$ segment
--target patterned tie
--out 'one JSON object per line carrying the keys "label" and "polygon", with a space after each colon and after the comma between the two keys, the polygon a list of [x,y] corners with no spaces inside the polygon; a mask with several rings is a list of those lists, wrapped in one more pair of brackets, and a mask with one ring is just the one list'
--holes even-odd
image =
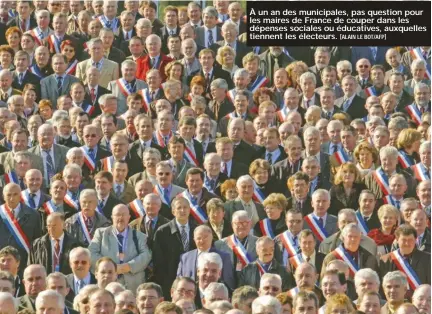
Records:
{"label": "patterned tie", "polygon": [[61,93],[62,87],[63,77],[59,76],[57,78],[57,89],[59,94]]}
{"label": "patterned tie", "polygon": [[121,234],[117,234],[118,244],[119,253],[124,253],[123,248],[124,250],[123,246],[123,244],[124,236]]}
{"label": "patterned tie", "polygon": [[189,247],[188,238],[186,230],[186,226],[183,225],[182,227],[181,234],[181,238],[183,245],[184,251],[188,251]]}
{"label": "patterned tie", "polygon": [[24,74],[23,73],[19,73],[18,77],[19,83],[19,85],[22,85],[23,81],[23,78]]}
{"label": "patterned tie", "polygon": [[329,120],[331,119],[331,112],[327,112],[326,115],[326,119]]}
{"label": "patterned tie", "polygon": [[88,153],[92,160],[94,161],[95,160],[94,149],[93,148],[89,148]]}
{"label": "patterned tie", "polygon": [[398,200],[396,200],[396,208],[399,209],[400,209],[400,201]]}
{"label": "patterned tie", "polygon": [[19,179],[19,183],[21,190],[25,190],[26,188],[25,184],[24,183],[23,179]]}
{"label": "patterned tie", "polygon": [[86,226],[88,231],[90,232],[92,230],[93,226],[93,222],[91,218],[86,218],[85,221]]}
{"label": "patterned tie", "polygon": [[324,226],[323,223],[324,225],[323,218],[319,218],[318,221],[319,226],[322,227]]}
{"label": "patterned tie", "polygon": [[129,32],[125,32],[124,38],[126,41],[129,40]]}
{"label": "patterned tie", "polygon": [[337,152],[338,150],[338,145],[333,145],[332,150],[333,148],[333,154]]}
{"label": "patterned tie", "polygon": [[26,21],[25,20],[21,20],[21,28],[22,32],[25,32],[26,30]]}
{"label": "patterned tie", "polygon": [[267,159],[270,164],[272,164],[272,153],[268,152],[270,153],[267,153]]}
{"label": "patterned tie", "polygon": [[153,223],[152,219],[149,219],[146,224],[146,229],[148,237],[151,237],[153,230]]}
{"label": "patterned tie", "polygon": [[78,291],[76,293],[77,295],[79,291],[85,287],[85,283],[84,280],[78,280]]}
{"label": "patterned tie", "polygon": [[44,150],[44,151],[46,155],[46,165],[48,177],[48,180],[49,182],[54,175],[55,173],[54,167],[54,164],[49,150]]}
{"label": "patterned tie", "polygon": [[117,198],[121,198],[120,197],[122,193],[122,189],[120,185],[117,185],[116,190],[116,194]]}
{"label": "patterned tie", "polygon": [[214,42],[213,34],[212,30],[208,30],[208,47],[206,48],[209,48]]}
{"label": "patterned tie", "polygon": [[31,208],[36,209],[36,206],[34,198],[36,197],[36,194],[32,193],[30,194],[29,203]]}
{"label": "patterned tie", "polygon": [[273,73],[279,69],[280,67],[278,60],[278,58],[276,57],[274,57],[274,69]]}
{"label": "patterned tie", "polygon": [[226,174],[228,177],[228,167],[226,162],[224,162],[223,165],[223,170],[222,170],[224,174]]}
{"label": "patterned tie", "polygon": [[102,199],[103,200],[99,200],[98,203],[98,207],[101,209],[103,209],[104,205],[104,200]]}
{"label": "patterned tie", "polygon": [[59,239],[55,239],[54,251],[53,268],[53,272],[57,271],[57,266],[59,266],[60,248],[60,241]]}
{"label": "patterned tie", "polygon": [[345,98],[342,105],[343,110],[346,111],[348,110],[350,104],[349,99],[350,98]]}
{"label": "patterned tie", "polygon": [[92,103],[94,103],[96,99],[95,90],[95,88],[93,88],[92,87],[91,92],[90,94]]}
{"label": "patterned tie", "polygon": [[154,68],[155,66],[155,58],[152,57],[151,60],[151,67]]}

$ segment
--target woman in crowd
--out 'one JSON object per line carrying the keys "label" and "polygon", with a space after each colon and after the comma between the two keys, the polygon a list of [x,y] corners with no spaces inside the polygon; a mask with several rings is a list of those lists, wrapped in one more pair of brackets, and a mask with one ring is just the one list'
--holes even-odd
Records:
{"label": "woman in crowd", "polygon": [[254,228],[254,232],[255,236],[260,237],[265,235],[270,237],[274,240],[274,237],[287,230],[285,219],[285,213],[288,205],[286,197],[282,194],[278,193],[272,193],[264,200],[263,204],[267,217],[256,224]]}
{"label": "woman in crowd", "polygon": [[231,78],[233,79],[235,71],[239,69],[239,68],[235,63],[235,61],[236,53],[234,49],[228,46],[223,46],[218,49],[217,53],[216,60],[222,67],[222,69],[230,73]]}
{"label": "woman in crowd", "polygon": [[37,99],[37,95],[36,88],[37,87],[32,84],[26,84],[24,87],[23,91],[24,103],[24,113],[27,118],[34,114],[36,114],[38,110],[38,105],[36,101]]}
{"label": "woman in crowd", "polygon": [[70,40],[64,40],[61,44],[61,53],[66,56],[68,63],[66,73],[73,76],[75,75],[76,69],[78,62],[75,44]]}
{"label": "woman in crowd", "polygon": [[371,171],[376,169],[376,166],[378,162],[378,152],[376,148],[372,144],[367,141],[363,141],[358,144],[354,150],[354,157],[357,162],[357,168],[360,172],[361,176],[364,177]]}
{"label": "woman in crowd", "polygon": [[370,230],[367,236],[374,240],[378,247],[378,255],[383,255],[388,253],[391,251],[391,247],[395,239],[394,233],[397,226],[400,218],[400,214],[399,210],[395,207],[389,204],[385,204],[380,207],[378,211],[378,217],[382,228],[378,228]]}
{"label": "woman in crowd", "polygon": [[6,69],[12,71],[14,70],[13,59],[14,59],[15,51],[8,45],[1,45],[0,48],[0,65],[1,69]]}
{"label": "woman in crowd", "polygon": [[399,151],[399,155],[398,160],[400,165],[402,169],[408,168],[419,162],[419,150],[421,142],[422,136],[420,132],[414,129],[404,129],[399,133],[397,141],[397,147]]}
{"label": "woman in crowd", "polygon": [[176,61],[169,62],[165,68],[165,72],[167,77],[167,80],[176,80],[181,82],[182,93],[181,97],[183,97],[183,95],[187,95],[189,92],[189,88],[185,82],[183,82],[184,72],[184,67],[180,60],[176,60]]}
{"label": "woman in crowd", "polygon": [[285,68],[288,74],[288,86],[297,89],[297,91],[301,92],[300,86],[299,83],[299,79],[302,74],[309,71],[307,64],[302,61],[296,61],[291,63]]}
{"label": "woman in crowd", "polygon": [[5,34],[8,44],[16,53],[19,49],[20,51],[20,45],[22,34],[21,30],[17,27],[11,27],[9,28],[8,28]]}
{"label": "woman in crowd", "polygon": [[232,179],[228,179],[230,180],[226,180],[221,186],[221,194],[223,198],[225,201],[226,202],[234,200],[238,197],[238,193],[236,187],[236,180]]}

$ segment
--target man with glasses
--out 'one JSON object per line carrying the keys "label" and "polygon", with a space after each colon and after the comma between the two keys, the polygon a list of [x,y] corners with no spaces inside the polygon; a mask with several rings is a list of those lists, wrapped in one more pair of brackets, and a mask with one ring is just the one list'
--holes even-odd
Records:
{"label": "man with glasses", "polygon": [[357,88],[358,84],[358,79],[354,78],[353,76],[347,75],[342,80],[341,86],[344,94],[344,96],[339,98],[335,100],[335,106],[337,106],[344,111],[350,115],[351,119],[362,118],[368,114],[368,113],[365,107],[365,99],[361,97],[356,94],[358,92]]}
{"label": "man with glasses", "polygon": [[370,72],[371,64],[369,60],[364,58],[359,60],[358,60],[356,64],[356,70],[357,74],[355,78],[360,88],[358,91],[362,90],[368,87],[372,86],[372,80],[370,76]]}
{"label": "man with glasses", "polygon": [[154,189],[155,193],[158,194],[162,201],[162,203],[171,208],[171,202],[178,194],[182,193],[185,189],[177,185],[172,184],[173,178],[173,170],[170,162],[166,161],[162,161],[157,164],[156,169],[156,177],[157,183]]}
{"label": "man with glasses", "polygon": [[194,300],[196,295],[196,282],[192,279],[189,277],[184,277],[178,276],[180,277],[177,277],[175,281],[174,281],[170,291],[171,295],[172,302],[176,302],[183,299],[189,299]]}
{"label": "man with glasses", "polygon": [[139,314],[153,314],[158,304],[164,301],[164,298],[162,292],[162,288],[158,284],[151,282],[147,283],[144,283],[139,286],[136,291],[136,296],[137,306]]}
{"label": "man with glasses", "polygon": [[146,236],[141,232],[131,228],[127,225],[130,219],[129,209],[126,205],[120,204],[113,208],[111,217],[113,222],[112,226],[105,228],[97,229],[92,241],[89,246],[89,250],[91,254],[92,265],[95,265],[98,260],[103,257],[110,257],[117,265],[117,272],[119,276],[117,282],[121,283],[133,291],[136,290],[140,283],[145,280],[145,271],[151,259],[151,255],[146,242]]}

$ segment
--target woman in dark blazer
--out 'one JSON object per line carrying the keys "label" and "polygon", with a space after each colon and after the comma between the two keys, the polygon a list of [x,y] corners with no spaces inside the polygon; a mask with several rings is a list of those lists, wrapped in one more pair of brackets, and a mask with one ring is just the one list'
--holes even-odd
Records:
{"label": "woman in dark blazer", "polygon": [[264,236],[268,236],[274,239],[278,235],[288,229],[285,222],[285,212],[286,212],[288,203],[286,198],[283,194],[279,193],[272,193],[265,199],[263,203],[267,218],[261,220],[255,225],[254,230],[254,235],[258,237]]}
{"label": "woman in dark blazer", "polygon": [[362,190],[366,189],[366,186],[360,182],[361,178],[360,172],[352,162],[348,162],[341,165],[338,170],[335,176],[334,180],[334,184],[330,190],[331,200],[330,207],[327,213],[337,216],[340,209],[351,208],[355,210],[359,208],[359,196]]}

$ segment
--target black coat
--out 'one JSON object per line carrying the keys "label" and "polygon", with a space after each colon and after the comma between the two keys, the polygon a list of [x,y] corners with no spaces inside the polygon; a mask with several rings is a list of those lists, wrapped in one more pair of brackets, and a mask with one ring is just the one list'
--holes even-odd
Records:
{"label": "black coat", "polygon": [[[279,145],[278,148],[280,152],[280,154],[277,160],[276,160],[275,164],[280,161],[285,160],[283,159],[287,158],[287,155],[283,147]],[[258,158],[267,160],[266,151],[266,149],[267,148],[263,147],[259,150],[259,154]]]}
{"label": "black coat", "polygon": [[208,107],[214,115],[216,122],[220,122],[222,118],[223,118],[227,115],[235,110],[233,103],[230,101],[228,97],[225,97],[225,98],[219,106],[215,100],[210,100],[209,104],[208,102]]}
{"label": "black coat", "polygon": [[[166,300],[171,300],[170,291],[172,284],[176,277],[179,262],[181,254],[185,253],[180,232],[176,224],[176,220],[174,219],[168,223],[160,227],[155,233],[153,245],[153,256],[154,272],[156,281],[162,288],[164,296]],[[192,250],[196,248],[193,238],[193,232],[196,226],[193,222],[189,222],[189,250]]]}
{"label": "black coat", "polygon": [[294,208],[298,210],[302,213],[303,216],[305,216],[313,212],[313,209],[311,203],[311,197],[308,195],[305,200],[300,207],[300,204],[298,204],[296,199],[294,198],[296,197],[291,197],[287,199],[288,204],[287,208],[289,209]]}
{"label": "black coat", "polygon": [[243,175],[247,175],[249,173],[249,169],[247,165],[241,162],[239,162],[234,160],[232,161],[231,172],[229,178],[232,179],[237,179],[241,176]]}
{"label": "black coat", "polygon": [[[224,223],[222,231],[222,238],[223,238],[227,237],[233,234],[233,230],[230,222],[224,218]],[[205,223],[205,225],[206,225],[212,229],[213,243],[219,240],[220,240],[217,235],[210,222]]]}
{"label": "black coat", "polygon": [[[226,71],[222,69],[215,66],[214,65],[212,75],[210,78],[210,83],[214,80],[218,78],[220,78],[225,79],[228,85],[228,90],[232,89],[234,88],[234,84],[229,73]],[[202,68],[198,74],[195,74],[202,76],[205,80],[205,75]],[[190,75],[187,81],[189,86],[192,79],[196,75],[192,75]],[[210,95],[210,84],[206,87],[205,92],[205,94],[209,93]]]}
{"label": "black coat", "polygon": [[303,161],[304,160],[300,158],[293,166],[293,169],[290,165],[290,161],[289,163],[288,158],[278,162],[272,166],[271,171],[271,178],[277,180],[279,184],[283,184],[285,187],[287,184],[287,180],[298,171],[301,171],[301,166]]}
{"label": "black coat", "polygon": [[141,217],[134,220],[130,223],[130,227],[142,232],[148,236],[147,241],[148,246],[152,251],[153,247],[154,236],[157,230],[162,226],[170,222],[170,220],[161,215],[158,215],[156,224],[151,234],[148,234],[146,228],[145,224],[145,220],[146,216]]}
{"label": "black coat", "polygon": [[[287,227],[285,221],[285,216],[283,212],[281,216],[278,220],[274,221],[271,220],[272,225],[273,229],[272,229],[274,237],[275,236],[276,236],[283,232],[287,230]],[[254,235],[258,237],[260,237],[264,235],[260,226],[260,222],[259,222],[255,225],[254,230]]]}
{"label": "black coat", "polygon": [[71,136],[67,139],[65,139],[57,135],[55,137],[55,143],[61,145],[71,148],[75,147],[79,147],[82,146],[78,143],[72,140],[72,136]]}
{"label": "black coat", "polygon": [[[18,16],[18,14],[16,17],[8,21],[6,25],[8,29],[9,28],[14,26],[17,27],[23,32],[23,30],[21,30],[20,20]],[[36,21],[34,17],[31,14],[29,18],[30,19],[29,28],[27,31],[31,30],[36,27],[38,26]]]}
{"label": "black coat", "polygon": [[125,61],[126,57],[124,53],[119,49],[115,47],[111,47],[110,50],[110,52],[108,56],[108,59],[117,63],[118,63],[120,66],[122,62]]}
{"label": "black coat", "polygon": [[362,183],[354,183],[349,196],[347,196],[343,187],[342,183],[337,185],[333,185],[330,190],[331,201],[329,210],[328,211],[329,214],[337,216],[339,211],[342,209],[347,208],[357,209],[359,206],[359,199],[360,193],[367,187]]}
{"label": "black coat", "polygon": [[249,167],[253,160],[254,161],[257,157],[257,151],[245,142],[242,140],[234,149],[234,153],[233,160],[243,163],[247,166]]}
{"label": "black coat", "polygon": [[[53,262],[52,258],[53,254],[51,247],[51,241],[50,236],[47,234],[35,240],[30,251],[29,260],[29,264],[40,264],[44,266],[48,274],[54,272],[53,267]],[[60,272],[64,274],[68,274],[72,272],[69,263],[69,255],[71,250],[76,247],[81,246],[75,239],[65,232],[63,241],[62,250],[59,257],[60,265]]]}
{"label": "black coat", "polygon": [[103,213],[106,218],[111,221],[112,211],[115,206],[121,204],[123,204],[123,202],[122,202],[114,196],[115,195],[110,194],[106,202],[105,201],[105,205],[102,210],[103,210]]}
{"label": "black coat", "polygon": [[[102,148],[100,144],[97,145],[97,150],[95,158],[96,163],[99,161],[102,159],[103,159],[112,155],[111,152],[107,151],[106,149]],[[96,168],[93,172],[90,172],[90,170],[84,162],[83,169],[85,169],[91,173],[96,173]],[[97,169],[97,163],[96,166]]]}
{"label": "black coat", "polygon": [[368,114],[368,113],[365,107],[364,108],[365,103],[365,99],[361,98],[360,96],[356,95],[353,99],[346,113],[348,113],[352,120],[359,118],[362,118]]}
{"label": "black coat", "polygon": [[405,107],[412,104],[414,100],[413,96],[411,96],[404,88],[402,94],[402,95],[398,103],[397,102],[396,111],[398,111],[399,112],[404,110]]}
{"label": "black coat", "polygon": [[95,108],[91,116],[91,118],[92,118],[96,117],[102,113],[102,112],[99,105],[99,98],[103,95],[112,93],[109,90],[99,85],[98,85],[95,97],[95,101],[93,103],[91,100],[91,89],[90,91],[88,85],[86,85],[85,88],[85,95],[84,102],[91,104],[95,107]]}
{"label": "black coat", "polygon": [[[230,116],[226,115],[224,117],[220,118],[217,129],[218,129],[218,132],[220,132],[222,136],[228,136],[228,126],[229,122],[232,118]],[[248,110],[245,117],[246,122],[247,121],[253,121],[255,117],[255,115],[251,114]],[[235,116],[235,117],[239,117],[239,116],[235,111]],[[234,111],[230,111],[233,112],[234,112]]]}
{"label": "black coat", "polygon": [[38,76],[27,70],[23,78],[22,83],[23,84],[19,84],[19,80],[18,75],[15,70],[14,74],[13,72],[13,77],[12,88],[22,91],[26,84],[31,84],[35,86],[36,88],[37,100],[39,100],[41,96],[40,83],[40,79]]}
{"label": "black coat", "polygon": [[[66,296],[65,300],[73,303],[74,297],[75,297],[77,293],[75,290],[74,277],[73,273],[70,274],[66,276],[66,280],[70,288],[69,294]],[[97,281],[95,277],[91,272],[90,274],[90,284],[97,284]]]}
{"label": "black coat", "polygon": [[[141,172],[144,171],[143,160],[143,156],[144,150],[141,143],[141,140],[137,140],[131,144],[129,148],[130,164],[134,165],[135,171]],[[150,147],[153,148],[157,149],[160,153],[161,154],[162,160],[167,159],[167,155],[168,153],[166,149],[160,146],[152,141]]]}

